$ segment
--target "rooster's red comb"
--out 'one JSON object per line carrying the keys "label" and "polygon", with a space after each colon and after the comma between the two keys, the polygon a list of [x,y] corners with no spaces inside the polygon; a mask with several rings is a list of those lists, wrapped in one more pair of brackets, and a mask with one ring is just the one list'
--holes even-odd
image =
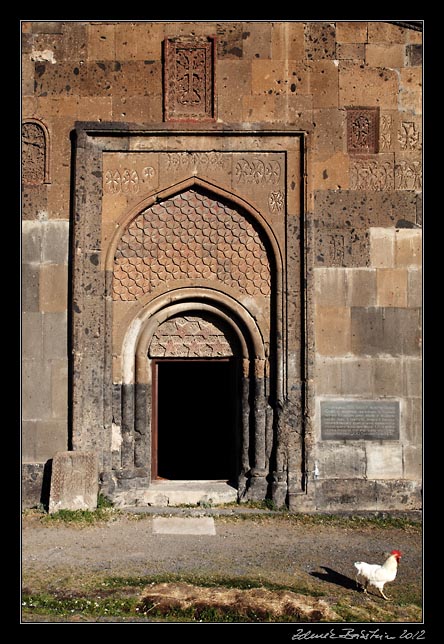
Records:
{"label": "rooster's red comb", "polygon": [[391,555],[394,555],[400,558],[401,558],[402,554],[401,551],[397,550],[392,550],[391,553]]}

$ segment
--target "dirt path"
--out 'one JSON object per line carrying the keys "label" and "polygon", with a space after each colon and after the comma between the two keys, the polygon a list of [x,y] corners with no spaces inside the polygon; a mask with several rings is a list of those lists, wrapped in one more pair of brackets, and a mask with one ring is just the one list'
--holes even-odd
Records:
{"label": "dirt path", "polygon": [[395,548],[404,552],[396,581],[385,588],[397,604],[399,615],[406,619],[414,613],[402,611],[403,607],[420,604],[422,581],[422,537],[418,527],[396,528],[388,527],[305,524],[281,518],[266,518],[215,517],[216,535],[178,535],[152,534],[152,515],[121,515],[109,522],[88,526],[49,524],[32,515],[23,518],[22,569],[23,585],[28,591],[41,592],[45,589],[73,589],[113,577],[156,578],[166,576],[170,578],[249,579],[271,584],[279,584],[288,588],[324,597],[331,603],[345,602],[356,606],[359,617],[359,608],[375,604],[379,611],[388,605],[375,596],[367,598],[355,588],[353,562],[359,560],[375,563],[384,561],[384,553]]}

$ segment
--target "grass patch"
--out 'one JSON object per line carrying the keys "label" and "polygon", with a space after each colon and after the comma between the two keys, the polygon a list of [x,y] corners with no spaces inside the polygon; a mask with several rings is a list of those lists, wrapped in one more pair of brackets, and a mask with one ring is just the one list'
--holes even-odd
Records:
{"label": "grass patch", "polygon": [[23,615],[33,613],[48,615],[67,616],[72,616],[75,614],[85,614],[91,616],[127,616],[131,613],[134,613],[138,601],[138,597],[105,597],[107,598],[82,596],[72,597],[61,596],[57,594],[39,593],[41,594],[23,594],[22,601],[22,607]]}
{"label": "grass patch", "polygon": [[59,523],[82,525],[84,526],[93,524],[99,522],[112,521],[121,513],[117,510],[109,507],[99,507],[94,510],[70,510],[62,509],[54,513],[41,516],[41,522],[52,524],[50,523],[61,524]]}

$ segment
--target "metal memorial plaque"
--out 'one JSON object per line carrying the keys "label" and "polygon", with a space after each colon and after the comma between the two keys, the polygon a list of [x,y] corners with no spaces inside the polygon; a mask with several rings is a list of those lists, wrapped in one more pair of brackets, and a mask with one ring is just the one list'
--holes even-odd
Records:
{"label": "metal memorial plaque", "polygon": [[321,401],[321,439],[326,440],[399,440],[400,410],[398,401],[339,401]]}

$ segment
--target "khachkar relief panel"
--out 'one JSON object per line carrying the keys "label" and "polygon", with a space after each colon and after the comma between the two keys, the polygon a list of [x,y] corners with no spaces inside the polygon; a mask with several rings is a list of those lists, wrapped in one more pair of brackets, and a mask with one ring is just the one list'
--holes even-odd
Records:
{"label": "khachkar relief panel", "polygon": [[22,180],[24,184],[33,185],[37,185],[45,183],[49,183],[49,137],[47,129],[41,122],[31,119],[22,123]]}
{"label": "khachkar relief panel", "polygon": [[349,153],[365,154],[366,153],[377,153],[379,146],[379,108],[347,108],[347,149]]}
{"label": "khachkar relief panel", "polygon": [[133,301],[156,288],[177,280],[218,280],[226,286],[251,296],[269,296],[271,289],[270,265],[266,249],[255,227],[240,213],[225,203],[192,189],[190,189],[163,202],[153,205],[135,218],[130,224],[120,240],[115,257],[113,287],[113,300]]}
{"label": "khachkar relief panel", "polygon": [[149,348],[149,357],[198,357],[202,358],[215,357],[232,357],[235,353],[236,341],[230,329],[219,320],[200,316],[174,316],[160,325],[154,335]]}
{"label": "khachkar relief panel", "polygon": [[378,158],[368,159],[356,159],[351,162],[350,169],[350,187],[352,190],[371,191],[382,191],[403,190],[420,191],[422,188],[422,171],[421,162],[417,160],[402,159],[395,162],[391,155],[378,155]]}
{"label": "khachkar relief panel", "polygon": [[164,40],[164,121],[203,120],[214,120],[215,116],[214,47],[214,38],[208,37],[183,36]]}

